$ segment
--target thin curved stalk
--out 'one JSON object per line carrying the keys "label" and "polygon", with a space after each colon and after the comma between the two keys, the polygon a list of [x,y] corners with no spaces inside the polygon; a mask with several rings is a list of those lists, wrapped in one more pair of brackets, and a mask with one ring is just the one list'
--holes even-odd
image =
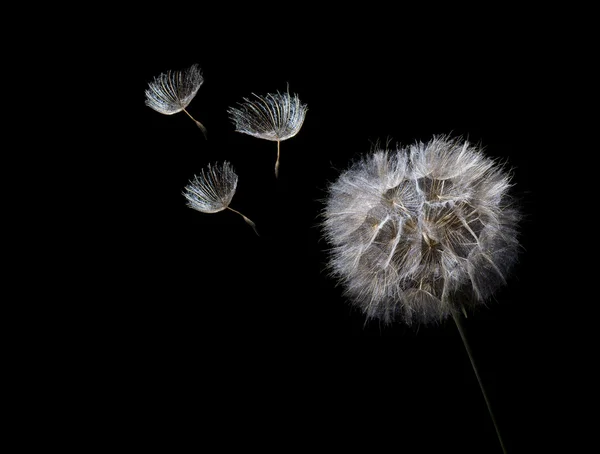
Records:
{"label": "thin curved stalk", "polygon": [[197,120],[184,108],[183,111],[184,112],[193,120],[202,132],[205,138],[206,140],[207,138],[207,132],[206,128],[202,123]]}
{"label": "thin curved stalk", "polygon": [[503,453],[506,454],[507,452],[505,447],[496,421],[492,410],[491,405],[481,379],[478,372],[474,359],[463,328],[461,319],[459,314],[452,311],[452,315],[471,363],[473,369],[481,390],[489,412],[492,421],[494,425],[497,436],[501,446]]}
{"label": "thin curved stalk", "polygon": [[244,220],[247,223],[252,227],[257,235],[258,236],[260,236],[257,230],[255,223],[248,218],[244,215],[238,211],[230,207],[228,207],[226,208],[241,216]]}
{"label": "thin curved stalk", "polygon": [[278,174],[280,155],[280,142],[281,141],[277,140],[277,157],[275,165],[275,174],[276,178],[278,178]]}

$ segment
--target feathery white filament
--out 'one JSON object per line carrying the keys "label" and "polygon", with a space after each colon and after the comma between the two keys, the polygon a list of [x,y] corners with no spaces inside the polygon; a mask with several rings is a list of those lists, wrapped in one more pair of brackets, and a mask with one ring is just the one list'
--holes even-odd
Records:
{"label": "feathery white filament", "polygon": [[297,94],[292,95],[288,92],[278,93],[270,93],[265,96],[260,96],[253,93],[256,99],[252,100],[244,98],[244,102],[239,104],[239,108],[229,108],[228,111],[237,131],[259,138],[274,141],[281,141],[286,140],[296,135],[302,127],[308,107],[301,102]]}
{"label": "feathery white filament", "polygon": [[145,92],[146,97],[145,104],[157,112],[167,115],[172,115],[182,111],[188,115],[202,132],[205,138],[207,138],[207,129],[202,123],[194,118],[186,109],[189,104],[196,95],[200,87],[204,81],[200,67],[196,63],[186,70],[182,71],[169,71],[166,73],[162,73],[151,82]]}
{"label": "feathery white filament", "polygon": [[277,142],[277,156],[275,166],[275,176],[279,176],[280,150],[280,142],[295,136],[300,130],[303,124],[307,110],[307,106],[301,102],[297,94],[292,95],[288,92],[278,93],[270,93],[265,96],[260,96],[253,93],[255,100],[244,98],[244,102],[239,104],[239,108],[229,108],[228,112],[236,127],[236,131],[263,139]]}
{"label": "feathery white filament", "polygon": [[180,112],[185,109],[196,95],[200,87],[204,81],[200,67],[196,63],[186,70],[182,71],[172,71],[170,70],[166,73],[162,73],[149,83],[149,88],[145,90],[146,99],[145,104],[156,111],[166,115],[171,115]]}
{"label": "feathery white filament", "polygon": [[208,164],[207,168],[201,170],[200,175],[195,175],[193,180],[185,188],[184,196],[187,200],[187,205],[191,208],[204,213],[213,213],[221,211],[227,208],[230,204],[237,187],[238,177],[229,162],[225,161],[222,165],[214,164]]}
{"label": "feathery white filament", "polygon": [[331,247],[329,265],[331,274],[344,284],[346,296],[370,318],[377,318],[389,322],[399,318],[407,323],[427,323],[444,319],[463,305],[483,303],[500,286],[505,284],[507,274],[516,260],[518,251],[517,226],[520,216],[509,193],[510,176],[492,160],[484,156],[483,150],[457,138],[439,136],[426,143],[417,143],[394,151],[378,149],[354,163],[329,186],[323,214],[323,232]]}
{"label": "feathery white filament", "polygon": [[199,175],[195,175],[193,180],[184,188],[183,194],[187,201],[187,206],[195,210],[205,213],[215,213],[227,209],[240,215],[254,230],[257,235],[259,235],[254,222],[238,211],[229,206],[235,193],[237,187],[238,177],[230,163],[225,160],[221,165],[217,164],[208,164],[207,168],[202,169]]}

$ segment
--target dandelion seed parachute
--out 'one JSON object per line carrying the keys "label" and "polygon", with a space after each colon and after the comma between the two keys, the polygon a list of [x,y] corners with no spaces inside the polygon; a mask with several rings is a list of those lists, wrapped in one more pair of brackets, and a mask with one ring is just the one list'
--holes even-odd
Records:
{"label": "dandelion seed parachute", "polygon": [[227,160],[220,164],[210,164],[204,169],[202,169],[200,174],[195,176],[184,189],[183,194],[187,201],[187,206],[195,210],[205,213],[216,213],[227,209],[240,215],[254,230],[257,235],[259,235],[254,222],[238,211],[229,206],[236,191],[238,180],[238,176],[231,165]]}
{"label": "dandelion seed parachute", "polygon": [[230,107],[228,111],[230,118],[235,125],[236,131],[263,139],[277,142],[277,157],[275,167],[275,174],[278,178],[280,155],[280,142],[295,136],[300,130],[306,117],[307,105],[301,102],[297,94],[292,95],[288,92],[278,93],[270,93],[265,96],[260,96],[253,93],[255,99],[251,100],[244,98],[244,102],[240,103],[238,108]]}
{"label": "dandelion seed parachute", "polygon": [[323,235],[331,246],[328,265],[331,275],[343,285],[345,294],[369,319],[379,319],[387,323],[397,320],[422,324],[441,321],[456,311],[482,304],[503,284],[517,257],[519,246],[517,237],[520,214],[510,193],[511,177],[497,162],[485,156],[482,149],[458,138],[437,136],[427,143],[418,143],[392,150],[377,148],[354,163],[329,185],[323,212]]}
{"label": "dandelion seed parachute", "polygon": [[203,75],[199,65],[195,64],[183,71],[169,71],[166,73],[162,73],[149,83],[149,88],[145,90],[146,99],[145,104],[154,110],[165,115],[172,115],[183,111],[191,118],[206,137],[207,133],[205,126],[189,114],[186,108],[194,98],[204,81]]}

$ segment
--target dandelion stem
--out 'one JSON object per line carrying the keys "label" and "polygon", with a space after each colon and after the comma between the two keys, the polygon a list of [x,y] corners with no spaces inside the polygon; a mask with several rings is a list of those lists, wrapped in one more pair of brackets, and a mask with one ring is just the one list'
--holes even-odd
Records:
{"label": "dandelion stem", "polygon": [[205,138],[206,140],[207,138],[207,131],[204,125],[193,117],[185,108],[181,109],[193,120],[202,132]]}
{"label": "dandelion stem", "polygon": [[475,363],[473,357],[470,347],[466,338],[460,317],[458,313],[452,311],[452,315],[455,323],[457,327],[465,348],[469,357],[470,361],[484,398],[492,421],[494,425],[497,436],[501,446],[503,453],[506,454],[507,452],[502,440],[499,429],[492,411],[491,405],[480,377]]}
{"label": "dandelion stem", "polygon": [[277,140],[277,157],[275,165],[275,175],[277,179],[278,177],[279,162],[280,156],[280,140]]}
{"label": "dandelion stem", "polygon": [[260,236],[256,228],[256,227],[255,223],[238,211],[228,206],[226,208],[242,216],[246,223],[248,223],[254,230],[258,237],[259,236]]}

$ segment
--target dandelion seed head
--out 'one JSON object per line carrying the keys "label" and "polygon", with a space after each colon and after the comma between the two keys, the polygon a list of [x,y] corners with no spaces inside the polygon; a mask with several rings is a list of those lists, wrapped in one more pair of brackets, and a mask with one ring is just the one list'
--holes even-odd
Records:
{"label": "dandelion seed head", "polygon": [[517,229],[520,215],[514,199],[509,193],[511,176],[500,164],[484,155],[483,149],[458,138],[439,136],[426,143],[418,143],[392,150],[377,147],[350,166],[328,188],[322,222],[324,236],[330,245],[328,266],[331,274],[343,286],[345,296],[369,318],[379,319],[387,323],[397,320],[410,324],[441,321],[463,306],[472,307],[483,304],[505,281],[517,258],[519,247]]}
{"label": "dandelion seed head", "polygon": [[185,109],[196,95],[200,87],[205,82],[199,65],[195,64],[189,68],[181,71],[169,71],[158,76],[151,82],[145,92],[146,97],[145,104],[157,112],[167,115],[171,115],[180,112]]}
{"label": "dandelion seed head", "polygon": [[215,213],[224,210],[229,206],[237,188],[238,177],[230,163],[226,160],[221,164],[210,164],[194,177],[184,189],[183,194],[187,201],[187,206],[198,211],[206,213]]}
{"label": "dandelion seed head", "polygon": [[284,141],[296,135],[300,130],[303,124],[307,110],[307,106],[301,102],[297,94],[292,95],[288,92],[269,93],[265,96],[260,96],[253,93],[254,99],[244,98],[244,102],[239,104],[239,108],[233,107],[227,109],[231,119],[235,125],[236,131],[259,138],[272,141]]}

